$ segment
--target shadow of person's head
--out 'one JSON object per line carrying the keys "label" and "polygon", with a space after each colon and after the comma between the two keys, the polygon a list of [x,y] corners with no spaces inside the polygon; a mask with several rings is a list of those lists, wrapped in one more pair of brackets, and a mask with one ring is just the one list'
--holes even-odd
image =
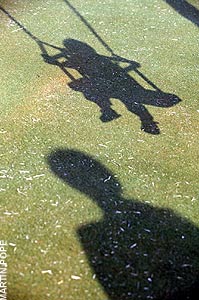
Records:
{"label": "shadow of person's head", "polygon": [[76,56],[80,56],[86,58],[92,57],[96,55],[97,54],[95,50],[92,47],[85,43],[78,40],[72,39],[65,39],[63,42],[64,47],[65,47],[68,52],[69,55]]}
{"label": "shadow of person's head", "polygon": [[[112,196],[119,198],[121,197],[121,186],[114,176],[111,171],[104,167],[96,160],[89,156],[88,156],[81,152],[73,150],[64,150],[60,149],[48,156],[48,162],[52,170],[57,176],[63,180],[72,187],[85,194],[97,202],[100,207],[105,211],[108,209],[108,202],[111,201]],[[106,204],[104,201],[105,198]]]}
{"label": "shadow of person's head", "polygon": [[104,213],[99,221],[81,226],[77,230],[79,239],[84,248],[91,266],[101,284],[111,300],[120,299],[131,300],[160,299],[164,300],[189,299],[197,299],[192,297],[194,291],[199,291],[195,283],[198,274],[199,246],[199,232],[198,228],[169,209],[158,208],[134,199],[125,199],[122,195],[122,187],[114,174],[94,158],[79,151],[67,149],[57,149],[48,156],[47,160],[52,172],[70,186],[88,196],[100,206]]}

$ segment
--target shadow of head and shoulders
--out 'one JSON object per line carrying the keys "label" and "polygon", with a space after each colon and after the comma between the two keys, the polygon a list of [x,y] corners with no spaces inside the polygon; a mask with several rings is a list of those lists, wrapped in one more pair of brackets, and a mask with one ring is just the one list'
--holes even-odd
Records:
{"label": "shadow of head and shoulders", "polygon": [[68,185],[86,195],[100,207],[103,213],[102,219],[79,227],[77,231],[80,241],[86,253],[91,266],[103,288],[112,300],[119,299],[132,300],[143,299],[179,299],[178,295],[185,295],[190,296],[195,287],[194,283],[198,275],[199,245],[199,229],[187,220],[178,215],[169,209],[154,207],[150,204],[133,199],[125,199],[122,195],[122,186],[114,174],[94,158],[78,151],[72,150],[57,150],[48,157],[48,162],[53,172]]}

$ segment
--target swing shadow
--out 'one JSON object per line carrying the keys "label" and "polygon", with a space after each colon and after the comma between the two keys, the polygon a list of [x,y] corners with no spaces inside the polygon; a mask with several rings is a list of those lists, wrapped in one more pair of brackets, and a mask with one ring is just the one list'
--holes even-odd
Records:
{"label": "swing shadow", "polygon": [[[123,102],[127,109],[138,116],[141,121],[141,129],[146,132],[152,134],[159,134],[160,130],[158,126],[158,122],[154,121],[153,117],[144,105],[150,105],[160,107],[170,107],[182,101],[176,95],[163,92],[143,74],[138,69],[141,64],[118,56],[114,54],[112,50],[95,31],[92,27],[70,3],[69,1],[65,0],[66,3],[88,28],[113,56],[104,56],[97,53],[92,47],[85,43],[72,39],[67,39],[63,41],[64,48],[58,47],[40,40],[19,22],[7,11],[0,5],[0,10],[4,13],[32,39],[36,42],[40,49],[45,62],[59,66],[61,69],[71,80],[69,84],[70,88],[83,94],[86,99],[95,103],[99,106],[101,113],[100,118],[102,122],[108,122],[118,118],[121,115],[112,109],[111,98],[115,98]],[[151,87],[146,89],[128,74],[129,71],[134,71]],[[77,69],[81,77],[80,79],[75,79],[67,69]],[[59,51],[59,53],[53,56],[49,56],[46,49],[46,46],[50,47]],[[121,67],[120,63],[126,63],[127,67]],[[64,62],[60,62],[60,59],[64,59]]]}
{"label": "swing shadow", "polygon": [[94,158],[76,150],[58,149],[48,156],[47,160],[52,172],[68,185],[86,195],[100,207],[103,213],[103,218],[99,221],[84,225],[77,229],[77,234],[89,261],[91,268],[110,300],[135,300],[139,299],[174,300],[197,299],[199,288],[198,284],[199,266],[199,229],[169,209],[157,208],[135,199],[125,199],[122,195],[122,187],[114,174]]}
{"label": "swing shadow", "polygon": [[[120,114],[113,110],[111,100],[113,98],[119,99],[126,107],[131,112],[138,116],[141,122],[141,129],[146,132],[152,134],[159,134],[160,132],[157,122],[154,121],[153,117],[145,106],[148,105],[159,107],[170,107],[177,104],[181,101],[179,97],[173,94],[166,93],[162,91],[142,73],[138,70],[140,64],[115,55],[113,56],[106,56],[98,54],[92,47],[85,43],[74,39],[66,39],[63,43],[64,46],[58,54],[51,56],[44,54],[42,55],[45,62],[59,66],[71,80],[69,87],[75,91],[82,93],[86,99],[97,104],[101,112],[100,118],[102,122],[108,122],[118,118]],[[129,71],[133,71],[141,77],[150,88],[143,87],[138,81],[128,74]],[[67,69],[74,69],[78,71],[80,75],[79,79],[73,78]],[[126,65],[123,67],[119,65],[122,63]]]}
{"label": "swing shadow", "polygon": [[165,2],[171,6],[171,7],[185,18],[187,19],[197,26],[199,26],[199,10],[194,6],[187,1],[185,0],[177,0],[179,1],[173,0],[164,0]]}

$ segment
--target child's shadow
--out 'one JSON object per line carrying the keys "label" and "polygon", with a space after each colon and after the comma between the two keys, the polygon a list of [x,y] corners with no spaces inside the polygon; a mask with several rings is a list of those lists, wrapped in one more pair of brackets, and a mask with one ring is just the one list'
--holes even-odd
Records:
{"label": "child's shadow", "polygon": [[[66,39],[63,43],[65,47],[60,49],[60,53],[54,56],[42,55],[45,61],[45,62],[59,66],[73,80],[68,84],[73,90],[82,92],[86,99],[95,103],[100,107],[101,113],[100,119],[104,122],[108,122],[121,116],[111,108],[111,98],[115,98],[121,100],[125,105],[129,111],[137,115],[141,121],[141,129],[152,134],[159,134],[160,132],[156,121],[154,121],[152,116],[145,107],[144,104],[160,107],[169,107],[175,105],[181,101],[176,95],[165,93],[158,88],[137,69],[141,66],[136,62],[132,61],[116,56],[109,57],[98,54],[93,48],[85,43],[72,39]],[[153,89],[146,89],[127,73],[132,70],[133,70],[139,74]],[[78,79],[73,78],[66,69],[68,68],[76,69],[82,77]],[[122,62],[129,65],[126,67],[122,67],[118,64]],[[59,61],[64,58],[64,62]]]}
{"label": "child's shadow", "polygon": [[196,299],[198,295],[194,297],[194,292],[198,292],[197,279],[199,272],[199,229],[189,222],[168,209],[156,208],[148,204],[140,202],[134,199],[126,199],[122,197],[122,189],[120,184],[113,174],[100,163],[91,157],[75,150],[57,150],[48,157],[48,162],[52,171],[66,183],[88,196],[99,205],[103,213],[103,218],[99,221],[84,225],[78,228],[78,236],[87,255],[91,268],[111,300],[130,300],[145,299],[171,300]]}

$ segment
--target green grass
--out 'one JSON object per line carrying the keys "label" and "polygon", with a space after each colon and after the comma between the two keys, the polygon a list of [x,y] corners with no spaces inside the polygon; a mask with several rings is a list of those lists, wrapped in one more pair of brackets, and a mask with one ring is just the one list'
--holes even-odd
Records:
{"label": "green grass", "polygon": [[[129,246],[129,242],[137,239],[137,235],[147,225],[157,238],[157,242],[153,248],[147,235],[140,242],[140,252],[136,265],[139,276],[132,284],[129,273],[124,274],[124,280],[137,291],[133,299],[144,299],[153,292],[164,299],[176,290],[186,290],[198,276],[199,270],[198,254],[194,252],[198,245],[199,210],[198,205],[198,74],[198,52],[199,28],[179,14],[163,1],[159,0],[149,1],[121,1],[71,0],[71,2],[97,33],[118,55],[140,63],[140,71],[166,93],[175,94],[183,101],[169,108],[147,106],[155,121],[159,122],[161,134],[157,135],[148,134],[140,130],[140,121],[137,116],[129,112],[119,99],[111,99],[113,109],[123,116],[111,122],[103,123],[100,119],[100,109],[96,104],[85,99],[82,93],[72,90],[68,85],[70,79],[57,67],[45,63],[42,59],[39,47],[31,38],[10,21],[8,17],[0,11],[0,32],[1,44],[0,71],[1,126],[0,130],[2,145],[0,177],[2,181],[0,191],[0,204],[2,229],[0,239],[8,241],[8,300],[85,299],[132,299],[123,297],[124,288],[113,285],[119,283],[116,279],[110,281],[114,287],[112,289],[97,279],[96,270],[101,270],[98,264],[89,264],[93,254],[98,255],[98,250],[105,242],[105,247],[111,247],[107,238],[112,227],[121,250],[121,257],[115,262],[111,258],[108,265],[101,255],[97,258],[103,261],[105,273],[118,274],[118,270],[123,269],[126,256],[131,258],[131,253],[124,253]],[[93,47],[100,55],[111,55],[91,31],[69,8],[64,1],[17,1],[12,4],[8,1],[0,1],[1,5],[29,30],[40,39],[61,47],[64,39],[70,38],[84,42]],[[73,168],[65,163],[65,154],[74,153],[74,166],[85,154],[85,159],[94,161],[94,174],[86,173],[84,169],[79,168],[69,183],[49,158],[57,149],[63,149],[63,155],[59,157],[63,170],[68,170],[73,174]],[[114,214],[115,205],[110,203],[110,211],[107,216],[100,206],[103,196],[109,204],[115,196],[117,205],[122,212],[121,218]],[[127,230],[123,238],[116,234],[120,224],[128,219],[133,223],[133,234]],[[159,259],[153,264],[141,256],[148,252],[151,259],[159,248],[163,261],[161,266]],[[105,193],[105,186],[100,183],[100,178],[114,177],[112,190]],[[188,262],[194,266],[188,272],[182,273],[182,281],[176,279],[180,272],[180,265]],[[155,274],[149,291],[144,290],[147,272]],[[144,212],[141,220],[134,214],[129,214],[133,210]],[[172,249],[174,267],[165,264],[172,257]],[[136,80],[140,80],[132,70],[129,74]],[[176,232],[176,228],[185,238],[185,243]],[[78,72],[72,69],[71,73],[78,79]],[[98,185],[102,193],[96,196]],[[119,190],[114,186],[115,182],[119,184]],[[198,1],[189,1],[195,6]],[[124,210],[129,210],[127,219]],[[73,275],[79,276],[81,279],[74,279]],[[57,53],[49,48],[51,54]],[[161,220],[164,226],[161,231]]]}

